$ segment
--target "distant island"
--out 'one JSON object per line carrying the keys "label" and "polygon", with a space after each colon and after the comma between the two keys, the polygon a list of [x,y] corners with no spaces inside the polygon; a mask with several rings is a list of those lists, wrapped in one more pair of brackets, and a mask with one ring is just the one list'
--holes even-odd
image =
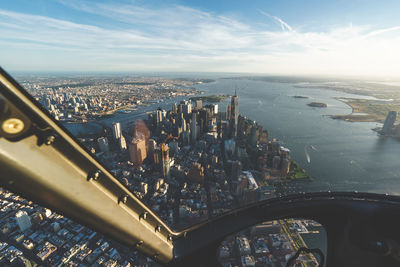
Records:
{"label": "distant island", "polygon": [[176,80],[190,82],[192,82],[196,84],[209,83],[215,82],[216,81],[212,79],[208,79],[192,78],[176,78]]}
{"label": "distant island", "polygon": [[293,98],[302,99],[307,99],[310,97],[306,96],[295,95],[294,97],[293,95]]}
{"label": "distant island", "polygon": [[220,102],[229,97],[229,95],[211,95],[207,96],[200,96],[192,97],[189,99],[193,101],[200,100],[201,100],[205,102],[216,103]]}
{"label": "distant island", "polygon": [[326,103],[316,102],[312,102],[306,105],[309,105],[307,106],[322,108],[326,108],[327,106],[327,104]]}

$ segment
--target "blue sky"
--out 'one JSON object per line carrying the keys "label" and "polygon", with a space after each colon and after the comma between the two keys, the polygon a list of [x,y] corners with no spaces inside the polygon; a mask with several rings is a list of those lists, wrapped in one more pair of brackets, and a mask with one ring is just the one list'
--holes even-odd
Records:
{"label": "blue sky", "polygon": [[241,72],[294,75],[308,74],[394,76],[400,75],[400,1],[339,0],[335,1],[275,1],[271,0],[239,1],[141,1],[128,1],[30,0],[4,1],[0,7],[0,65],[10,71],[138,72],[148,71],[231,72]]}

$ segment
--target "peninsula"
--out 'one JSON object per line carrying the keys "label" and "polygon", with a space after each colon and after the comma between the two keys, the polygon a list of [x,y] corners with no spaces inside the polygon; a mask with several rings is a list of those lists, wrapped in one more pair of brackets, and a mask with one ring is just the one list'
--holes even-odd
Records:
{"label": "peninsula", "polygon": [[344,98],[336,98],[339,100],[350,106],[352,110],[351,114],[341,115],[335,115],[329,116],[334,119],[339,119],[352,122],[376,122],[383,123],[389,111],[400,111],[400,102],[393,100],[390,101],[377,99],[375,100],[366,99]]}

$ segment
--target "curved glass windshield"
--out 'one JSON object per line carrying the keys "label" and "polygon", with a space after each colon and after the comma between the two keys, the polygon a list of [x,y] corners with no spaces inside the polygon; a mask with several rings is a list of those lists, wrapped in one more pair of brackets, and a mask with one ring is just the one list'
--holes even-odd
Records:
{"label": "curved glass windshield", "polygon": [[125,186],[174,229],[182,229],[219,216],[238,207],[281,196],[306,192],[351,191],[400,195],[400,120],[399,40],[398,35],[400,19],[396,12],[400,6],[390,1],[358,3],[274,3],[233,1],[228,4],[200,3],[193,1],[170,1],[166,3],[121,1],[114,3],[91,1],[43,1],[39,6],[23,0],[3,4],[0,10],[0,51],[3,67],[104,165]]}
{"label": "curved glass windshield", "polygon": [[237,207],[279,196],[308,192],[335,191],[352,191],[397,194],[396,179],[400,174],[400,167],[397,163],[398,131],[396,99],[388,99],[396,94],[397,87],[377,82],[325,78],[254,76],[228,76],[224,74],[177,74],[158,77],[151,75],[126,75],[56,76],[37,75],[29,77],[22,76],[18,79],[33,95],[59,121],[128,188],[172,227],[180,229],[215,217]]}

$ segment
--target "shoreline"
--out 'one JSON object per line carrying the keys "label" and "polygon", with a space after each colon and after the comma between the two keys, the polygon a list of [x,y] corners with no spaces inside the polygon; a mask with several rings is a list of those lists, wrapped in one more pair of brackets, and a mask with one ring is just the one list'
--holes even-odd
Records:
{"label": "shoreline", "polygon": [[[351,112],[350,114],[338,115],[326,115],[333,119],[337,120],[341,120],[349,122],[370,122],[383,123],[383,120],[380,118],[375,114],[371,114],[362,110],[358,110],[363,106],[359,107],[346,100],[357,100],[355,99],[343,98],[339,97],[335,97],[333,98],[345,104],[351,108]],[[362,115],[358,115],[354,113],[366,113]],[[359,100],[365,100],[363,99],[356,99]]]}

